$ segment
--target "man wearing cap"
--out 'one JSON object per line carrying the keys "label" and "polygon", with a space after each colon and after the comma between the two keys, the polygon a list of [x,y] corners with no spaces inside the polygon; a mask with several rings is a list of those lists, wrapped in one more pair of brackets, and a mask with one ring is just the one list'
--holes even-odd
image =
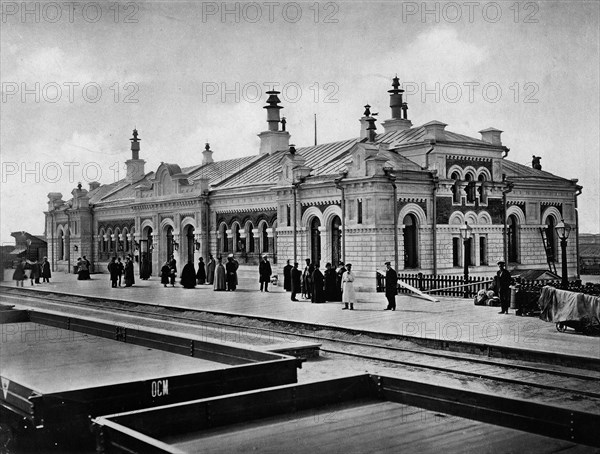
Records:
{"label": "man wearing cap", "polygon": [[272,271],[270,263],[266,254],[264,254],[259,264],[259,273],[260,291],[262,292],[264,287],[264,292],[268,292],[268,287],[271,277]]}
{"label": "man wearing cap", "polygon": [[383,310],[390,310],[395,311],[396,307],[396,300],[395,300],[397,292],[397,279],[398,279],[396,271],[391,267],[391,262],[387,261],[385,264],[387,270],[386,273],[385,294],[388,301],[388,306]]}
{"label": "man wearing cap", "polygon": [[499,296],[501,303],[501,310],[498,314],[508,314],[508,311],[510,303],[510,287],[512,280],[510,273],[506,270],[504,261],[498,261],[499,270],[494,278],[494,282],[492,287],[496,292]]}

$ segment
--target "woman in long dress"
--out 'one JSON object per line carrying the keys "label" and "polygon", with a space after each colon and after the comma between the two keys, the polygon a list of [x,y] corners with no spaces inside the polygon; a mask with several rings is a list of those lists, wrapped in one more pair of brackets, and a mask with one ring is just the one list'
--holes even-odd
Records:
{"label": "woman in long dress", "polygon": [[200,257],[198,263],[198,270],[196,275],[197,283],[198,285],[202,285],[205,284],[206,280],[206,276],[205,265],[202,257]]}
{"label": "woman in long dress", "polygon": [[222,260],[219,256],[215,271],[214,288],[215,291],[222,291],[226,290],[226,275],[225,268],[222,263]]}
{"label": "woman in long dress", "polygon": [[171,272],[169,264],[168,260],[167,262],[166,260],[161,269],[161,282],[166,288],[169,283]]}
{"label": "woman in long dress", "polygon": [[343,274],[342,279],[342,301],[345,305],[342,309],[347,309],[354,310],[354,303],[356,303],[356,296],[354,288],[354,283],[355,277],[352,271],[352,265],[347,263],[346,267],[347,271]]}
{"label": "woman in long dress", "polygon": [[183,268],[181,275],[181,285],[185,288],[195,288],[196,284],[196,274],[193,262],[190,260]]}
{"label": "woman in long dress", "polygon": [[16,282],[16,286],[18,287],[19,286],[23,287],[23,283],[24,281],[27,277],[25,270],[25,261],[20,261],[16,266],[15,270],[13,274],[13,278]]}
{"label": "woman in long dress", "polygon": [[324,281],[324,277],[317,264],[312,274],[313,289],[311,303],[325,303]]}
{"label": "woman in long dress", "polygon": [[212,285],[213,285],[214,281],[215,271],[216,264],[213,256],[209,254],[209,260],[206,267],[207,271],[207,284]]}
{"label": "woman in long dress", "polygon": [[125,262],[124,273],[125,287],[131,287],[135,283],[134,276],[134,268],[133,263],[130,257],[128,255]]}

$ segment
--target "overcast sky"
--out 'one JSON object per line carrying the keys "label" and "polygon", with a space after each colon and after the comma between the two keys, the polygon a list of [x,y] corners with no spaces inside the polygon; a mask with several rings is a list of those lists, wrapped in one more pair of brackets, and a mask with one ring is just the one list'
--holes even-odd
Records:
{"label": "overcast sky", "polygon": [[541,156],[543,169],[569,179],[577,177],[584,188],[579,200],[581,232],[599,233],[599,2],[316,2],[305,3],[135,2],[24,3],[3,1],[0,43],[2,92],[1,113],[1,242],[15,244],[9,232],[21,230],[42,234],[48,192],[61,192],[66,201],[78,181],[109,183],[123,177],[124,162],[131,157],[129,140],[134,125],[141,136],[141,157],[146,160],[146,171],[156,170],[161,161],[189,165],[200,163],[205,142],[209,140],[216,160],[258,154],[258,133],[266,129],[265,92],[271,84],[278,84],[292,143],[301,146],[313,144],[313,114],[318,116],[318,140],[324,142],[357,137],[364,104],[369,103],[382,121],[390,117],[388,90],[395,73],[408,90],[409,116],[415,126],[436,119],[448,124],[447,129],[479,138],[478,130],[493,127],[503,130],[502,142],[511,149],[508,159],[530,166],[532,155]]}

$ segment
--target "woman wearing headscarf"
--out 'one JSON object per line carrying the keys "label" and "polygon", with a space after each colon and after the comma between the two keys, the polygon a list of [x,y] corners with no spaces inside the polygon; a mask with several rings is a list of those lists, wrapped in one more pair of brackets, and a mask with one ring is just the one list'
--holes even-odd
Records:
{"label": "woman wearing headscarf", "polygon": [[193,262],[192,260],[189,260],[187,264],[183,268],[181,275],[181,281],[180,279],[181,285],[185,288],[195,288],[196,284],[196,274]]}
{"label": "woman wearing headscarf", "polygon": [[206,267],[207,269],[207,284],[212,285],[214,284],[215,270],[216,264],[214,258],[211,253],[210,255],[209,253],[209,260]]}
{"label": "woman wearing headscarf", "polygon": [[197,283],[197,284],[201,285],[205,284],[206,280],[206,276],[205,265],[202,257],[200,257],[198,263],[198,270],[196,275]]}
{"label": "woman wearing headscarf", "polygon": [[222,291],[226,290],[226,276],[225,267],[223,266],[221,257],[219,257],[216,266],[215,270],[214,289],[216,291]]}

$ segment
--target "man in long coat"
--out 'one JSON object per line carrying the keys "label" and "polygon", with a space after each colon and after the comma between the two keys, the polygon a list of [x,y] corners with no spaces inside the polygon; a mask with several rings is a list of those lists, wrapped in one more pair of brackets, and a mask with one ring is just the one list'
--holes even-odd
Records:
{"label": "man in long coat", "polygon": [[387,307],[383,310],[390,310],[395,311],[396,307],[397,281],[398,277],[396,272],[391,266],[391,262],[387,261],[385,264],[387,269],[386,276],[385,293],[388,303]]}
{"label": "man in long coat", "polygon": [[291,271],[291,301],[299,301],[296,297],[297,293],[301,293],[302,284],[301,282],[302,274],[298,267],[299,266],[298,262],[295,262],[294,266]]}
{"label": "man in long coat", "polygon": [[227,291],[235,291],[237,286],[237,264],[234,260],[233,253],[228,256],[227,262],[225,267],[226,271]]}
{"label": "man in long coat", "polygon": [[357,301],[355,292],[354,287],[355,276],[352,272],[352,265],[347,263],[346,268],[347,271],[343,274],[342,279],[342,302],[346,305],[341,309],[347,309],[354,310],[354,305]]}
{"label": "man in long coat", "polygon": [[496,264],[498,264],[499,270],[494,278],[494,282],[492,287],[494,291],[495,290],[499,297],[501,302],[501,310],[498,314],[508,314],[508,310],[510,305],[510,286],[512,282],[512,278],[509,272],[506,270],[504,261],[500,261]]}
{"label": "man in long coat", "polygon": [[339,293],[338,289],[337,276],[336,270],[332,267],[331,263],[326,263],[326,269],[324,273],[324,281],[325,301],[339,301],[338,295]]}
{"label": "man in long coat", "polygon": [[336,270],[337,276],[337,297],[334,301],[342,301],[342,280],[343,274],[347,271],[343,261],[340,261],[339,264],[337,271]]}
{"label": "man in long coat", "polygon": [[264,255],[259,265],[259,273],[260,291],[262,292],[264,287],[264,292],[268,292],[268,286],[271,278],[272,270],[270,263],[267,256],[268,255]]}
{"label": "man in long coat", "polygon": [[124,271],[124,275],[125,287],[129,287],[133,286],[135,282],[134,277],[134,267],[133,262],[130,256],[127,256],[125,262]]}
{"label": "man in long coat", "polygon": [[43,262],[41,266],[41,277],[43,278],[43,282],[46,283],[50,283],[49,279],[51,278],[51,269],[50,264],[47,259],[47,257],[43,257]]}
{"label": "man in long coat", "polygon": [[314,303],[325,303],[324,280],[324,276],[320,270],[318,265],[315,265],[314,270],[312,274],[312,278],[313,286],[311,302]]}
{"label": "man in long coat", "polygon": [[116,289],[119,275],[119,268],[115,257],[112,257],[111,260],[108,265],[108,269],[110,276],[111,286]]}
{"label": "man in long coat", "polygon": [[312,274],[314,270],[314,266],[308,258],[305,259],[306,265],[302,276],[303,280],[303,287],[304,296],[308,299],[312,299],[312,289],[313,285],[312,280]]}
{"label": "man in long coat", "polygon": [[290,264],[290,260],[287,260],[287,263],[285,267],[284,265],[283,271],[284,281],[283,285],[285,291],[291,291],[291,271],[294,267]]}

